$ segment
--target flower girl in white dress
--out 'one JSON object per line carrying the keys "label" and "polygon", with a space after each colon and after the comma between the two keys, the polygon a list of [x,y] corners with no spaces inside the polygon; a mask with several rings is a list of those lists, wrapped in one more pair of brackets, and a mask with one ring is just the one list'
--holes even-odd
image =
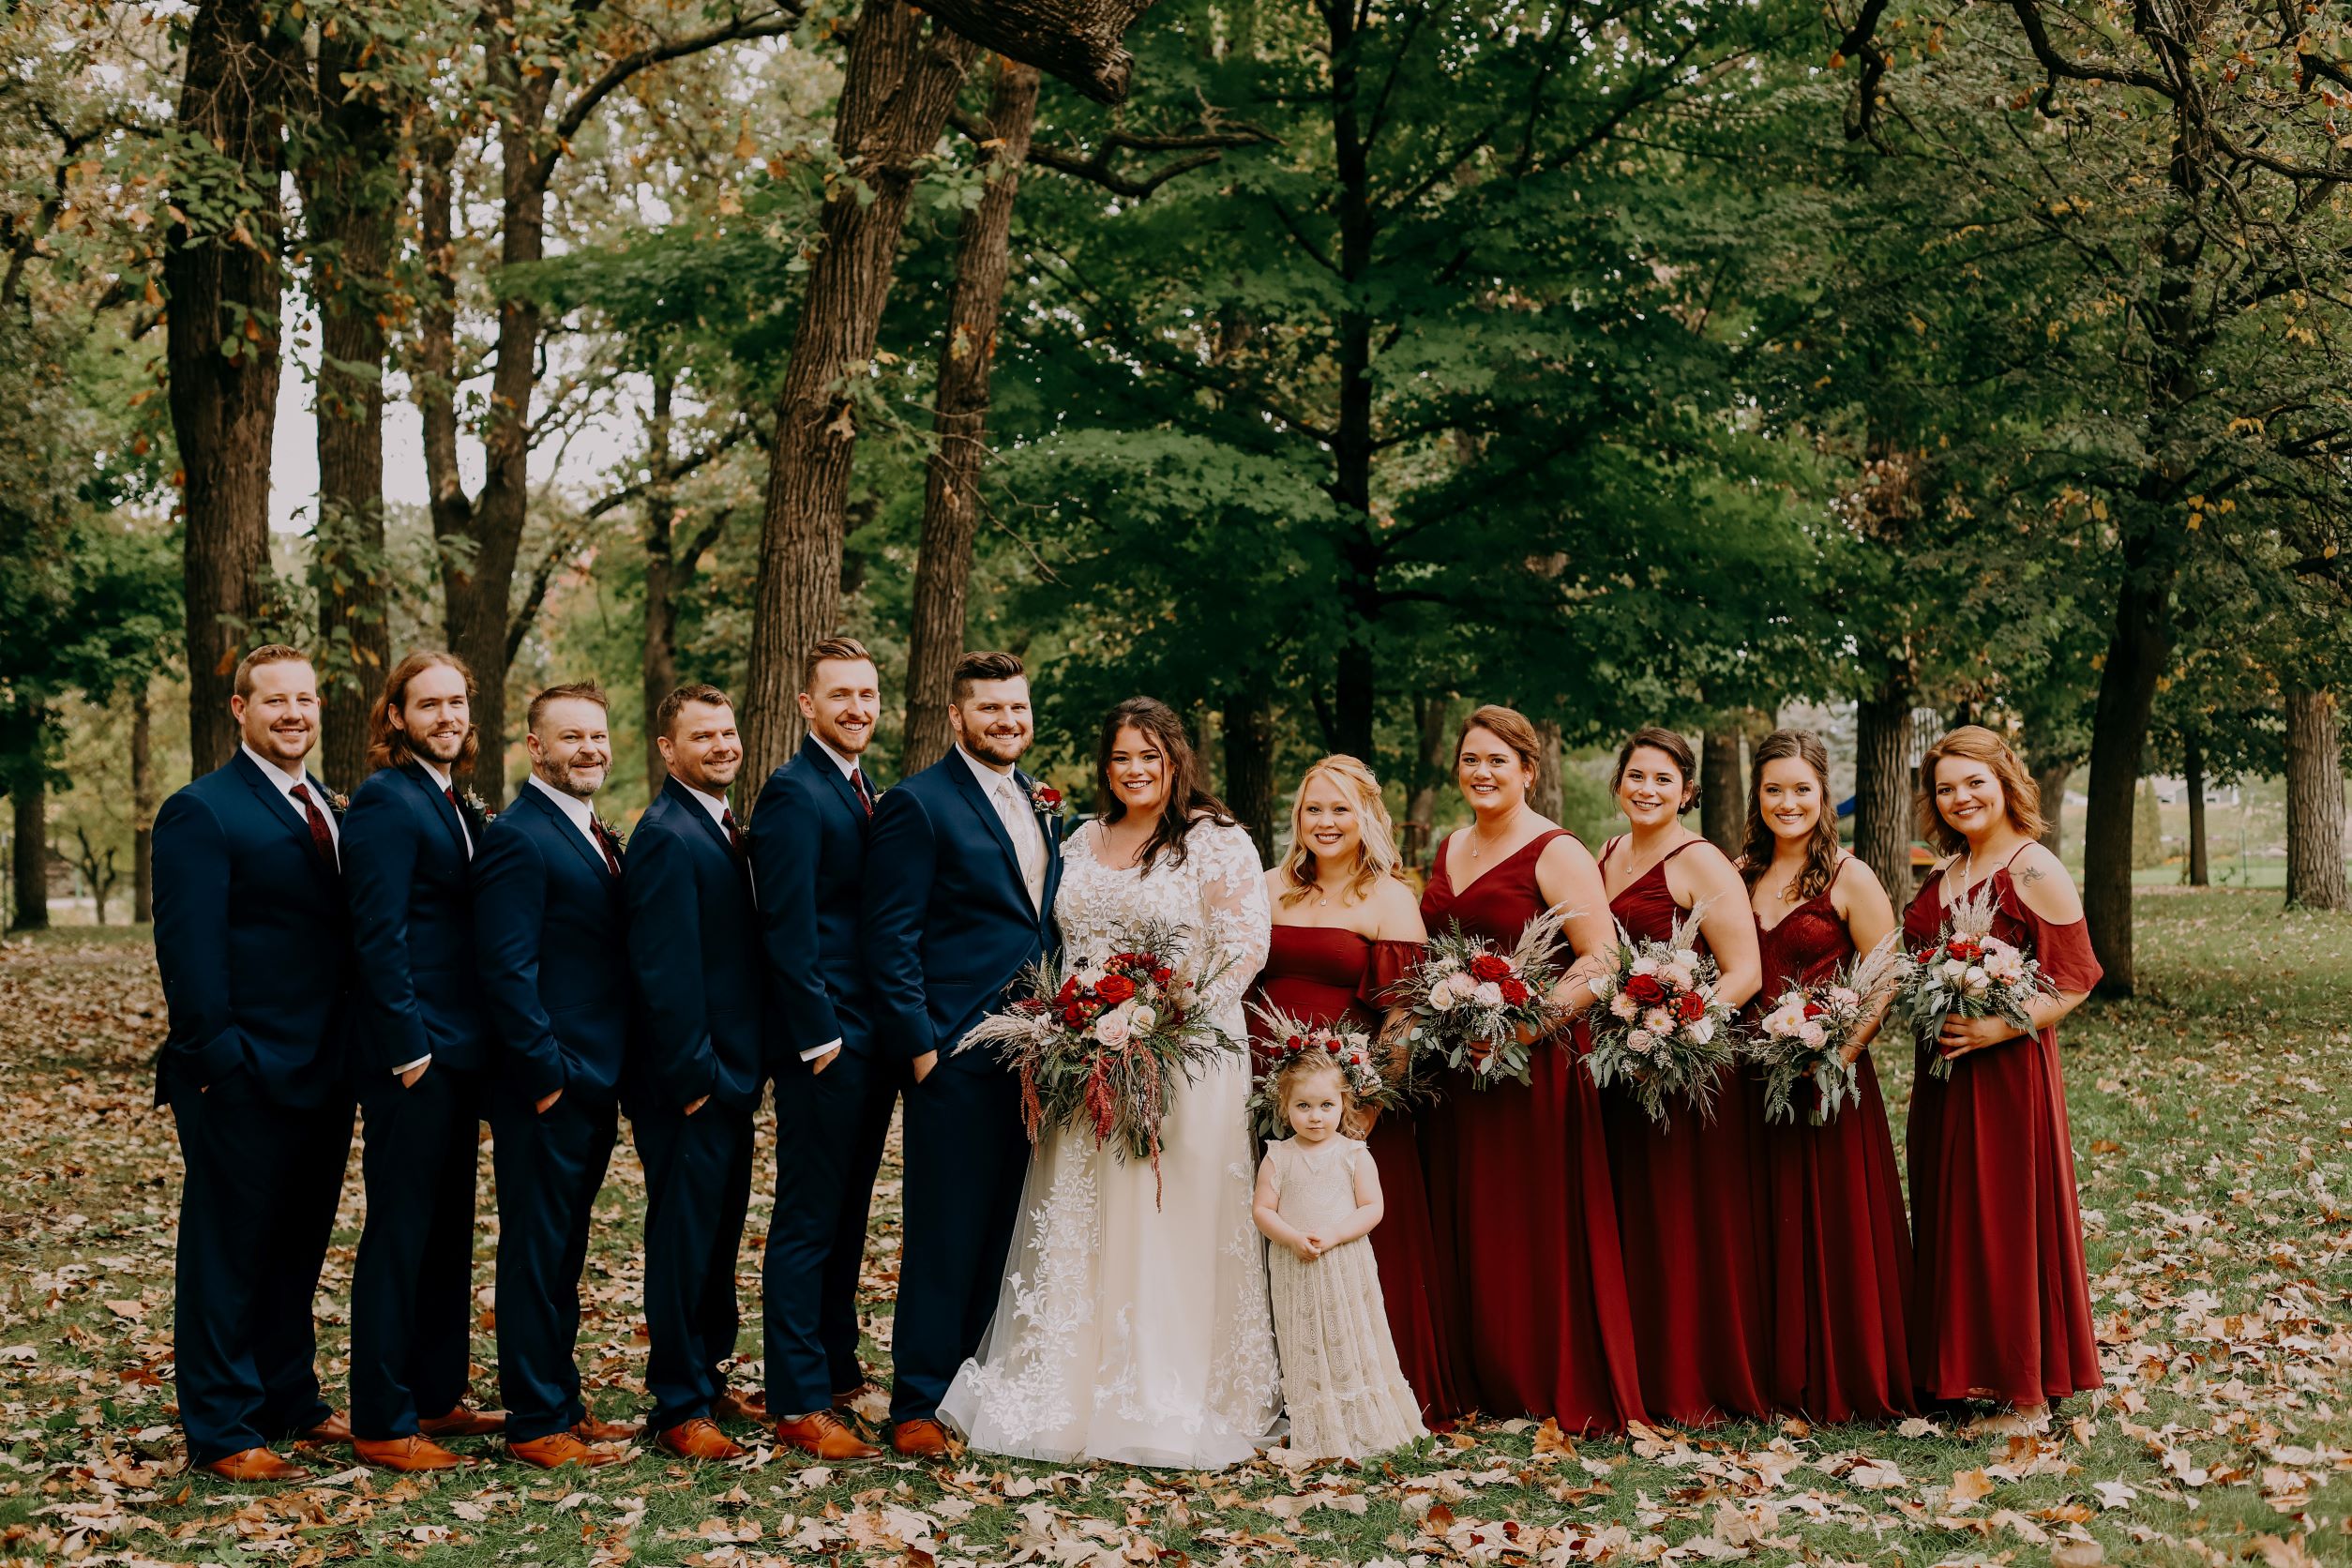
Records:
{"label": "flower girl in white dress", "polygon": [[1259,1168],[1253,1212],[1259,1229],[1273,1244],[1269,1270],[1274,1319],[1292,1455],[1299,1458],[1364,1458],[1425,1436],[1417,1397],[1403,1376],[1389,1327],[1373,1253],[1366,1239],[1384,1212],[1377,1170],[1364,1142],[1340,1134],[1350,1097],[1339,1066],[1304,1056],[1280,1068],[1274,1089],[1294,1136],[1270,1144]]}

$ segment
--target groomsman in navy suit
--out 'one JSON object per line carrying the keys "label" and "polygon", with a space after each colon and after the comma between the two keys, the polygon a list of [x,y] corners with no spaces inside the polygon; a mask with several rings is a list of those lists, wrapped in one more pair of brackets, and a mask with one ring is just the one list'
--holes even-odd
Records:
{"label": "groomsman in navy suit", "polygon": [[354,1268],[351,1319],[352,1428],[361,1459],[398,1471],[451,1469],[464,1462],[433,1440],[499,1431],[502,1416],[468,1409],[473,1258],[483,1079],[494,1048],[475,973],[471,864],[484,822],[458,799],[451,770],[471,768],[478,746],[469,712],[475,683],[466,666],[447,653],[413,652],[395,667],[371,714],[370,776],[356,791],[343,824],[343,867],[358,967],[362,1027],[354,1035],[353,1076],[361,1108],[367,1214]]}
{"label": "groomsman in navy suit", "polygon": [[631,964],[646,1025],[626,1070],[630,1115],[647,1184],[645,1299],[650,1345],[648,1388],[656,1405],[649,1423],[662,1449],[690,1459],[731,1459],[746,1452],[721,1432],[719,1420],[765,1419],[763,1406],[727,1388],[725,1367],[734,1355],[739,1319],[735,1274],[750,1188],[754,1116],[766,1078],[761,1033],[763,975],[746,841],[725,796],[744,759],[731,701],[715,686],[693,685],[672,691],[656,708],[655,735],[669,776],[632,835],[626,880]]}
{"label": "groomsman in navy suit", "polygon": [[903,1247],[894,1326],[893,1444],[900,1454],[926,1458],[947,1451],[936,1410],[958,1365],[976,1349],[992,1314],[1013,1233],[1029,1154],[1015,1077],[989,1052],[954,1050],[979,1018],[1001,1007],[1013,982],[1053,942],[1051,911],[1061,870],[1058,800],[1016,767],[1034,735],[1028,686],[1021,661],[1008,653],[964,654],[955,669],[949,716],[957,743],[946,757],[880,797],[869,837],[861,928],[873,1027],[880,1049],[911,1072],[904,1114]]}
{"label": "groomsman in navy suit", "polygon": [[636,1436],[635,1427],[596,1420],[583,1403],[575,1355],[590,1219],[616,1136],[618,1094],[632,1021],[621,845],[590,808],[612,760],[606,698],[592,682],[550,687],[532,699],[526,718],[531,776],[513,803],[483,830],[474,869],[477,971],[497,1041],[490,1106],[500,1214],[494,1315],[506,1447],[513,1458],[542,1468],[611,1464],[625,1455],[601,1444]]}
{"label": "groomsman in navy suit", "polygon": [[154,937],[170,1018],[158,1065],[156,1103],[171,1105],[186,1169],[179,1218],[173,1335],[177,1399],[193,1465],[234,1481],[309,1480],[312,1474],[266,1446],[287,1437],[348,1441],[350,1426],[322,1399],[315,1366],[313,1301],[333,1224],[353,1131],[352,1099],[345,1079],[351,961],[334,798],[302,765],[318,737],[317,676],[306,655],[279,644],[249,653],[235,670],[230,704],[241,743],[227,763],[170,796],[153,826]]}
{"label": "groomsman in navy suit", "polygon": [[777,1440],[828,1461],[868,1458],[880,1453],[837,1415],[864,1392],[856,1294],[873,1189],[897,1094],[898,1065],[878,1049],[872,1033],[859,927],[867,837],[876,794],[861,766],[880,709],[877,668],[865,648],[853,640],[834,637],[814,644],[804,660],[799,706],[809,730],[796,755],[773,773],[758,798],[749,836],[764,951],[770,1068],[776,1081],[777,1185],[764,1252],[764,1348],[768,1406],[777,1418]]}

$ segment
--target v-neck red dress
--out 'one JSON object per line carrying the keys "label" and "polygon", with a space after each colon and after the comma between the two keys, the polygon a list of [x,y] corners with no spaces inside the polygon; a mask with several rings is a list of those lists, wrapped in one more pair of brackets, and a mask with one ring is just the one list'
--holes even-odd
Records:
{"label": "v-neck red dress", "polygon": [[[2073,1149],[2056,1029],[1962,1055],[1946,1080],[1928,1071],[1934,1041],[1921,1042],[1906,1144],[1917,1257],[1910,1341],[1922,1394],[1941,1400],[1975,1396],[2030,1406],[2101,1385],[2102,1375],[2090,1307]],[[2024,901],[2004,866],[1991,874],[1998,909],[1990,933],[2025,950],[2061,991],[2088,991],[2103,976],[2082,920],[2061,926],[2043,920]],[[1945,921],[1942,868],[1931,874],[1904,915],[1904,940],[1914,952],[1932,944]]]}
{"label": "v-neck red dress", "polygon": [[[1384,1217],[1370,1234],[1386,1315],[1402,1371],[1419,1399],[1423,1420],[1449,1421],[1475,1402],[1467,1379],[1468,1359],[1451,1289],[1442,1289],[1412,1110],[1398,1107],[1382,1112],[1365,1141],[1380,1181]],[[1344,1018],[1349,1027],[1377,1032],[1382,1012],[1379,998],[1423,955],[1420,943],[1372,940],[1345,928],[1275,925],[1254,999],[1307,1023],[1327,1026]],[[1265,1028],[1254,1013],[1250,1019],[1255,1070],[1263,1072],[1268,1061],[1259,1049]]]}
{"label": "v-neck red dress", "polygon": [[[1586,1039],[1580,1021],[1532,1051],[1530,1086],[1505,1081],[1483,1090],[1452,1074],[1420,1121],[1436,1242],[1467,1333],[1477,1407],[1490,1415],[1553,1416],[1566,1431],[1614,1431],[1645,1417],[1597,1093],[1579,1061]],[[1508,949],[1546,906],[1534,874],[1544,846],[1566,831],[1553,828],[1456,890],[1442,849],[1421,902],[1425,922],[1434,934],[1453,926]]]}
{"label": "v-neck red dress", "polygon": [[[1687,1425],[1706,1425],[1735,1415],[1762,1415],[1770,1410],[1770,1214],[1761,1150],[1761,1098],[1746,1070],[1733,1064],[1721,1072],[1711,1122],[1686,1106],[1675,1110],[1667,1126],[1658,1126],[1629,1093],[1609,1092],[1601,1096],[1629,1303],[1634,1312],[1643,1401],[1655,1417]],[[1665,866],[1696,839],[1670,852],[1612,899],[1609,911],[1636,940],[1667,941],[1682,912],[1668,886]],[[1702,955],[1708,949],[1694,925],[1689,933]],[[1604,854],[1624,852],[1619,839]]]}
{"label": "v-neck red dress", "polygon": [[[1871,1052],[1857,1060],[1861,1099],[1817,1128],[1809,1121],[1815,1095],[1809,1087],[1798,1092],[1795,1123],[1764,1123],[1761,1140],[1772,1224],[1770,1252],[1772,1352],[1769,1394],[1776,1405],[1821,1423],[1897,1417],[1914,1412],[1915,1388],[1907,1329],[1912,1284],[1912,1250],[1890,1127]],[[1835,909],[1832,885],[1758,930],[1764,982],[1754,1007],[1759,1017],[1791,986],[1823,985],[1857,954],[1849,929]]]}

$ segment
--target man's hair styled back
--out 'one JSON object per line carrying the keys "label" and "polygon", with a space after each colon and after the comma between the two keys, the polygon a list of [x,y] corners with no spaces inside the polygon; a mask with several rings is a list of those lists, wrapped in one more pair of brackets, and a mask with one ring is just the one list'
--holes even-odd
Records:
{"label": "man's hair styled back", "polygon": [[665,696],[657,706],[655,720],[656,735],[673,738],[676,720],[686,706],[693,702],[733,709],[732,701],[724,691],[713,685],[697,683],[679,686]]}
{"label": "man's hair styled back", "polygon": [[254,689],[253,671],[267,665],[289,662],[312,663],[310,656],[302,650],[286,644],[270,643],[259,646],[245,655],[235,668],[233,682],[233,693],[240,699],[250,699]]}
{"label": "man's hair styled back", "polygon": [[967,652],[959,656],[954,668],[951,688],[951,701],[959,702],[970,695],[974,683],[984,681],[1003,681],[1023,676],[1026,671],[1021,660],[1013,654],[1002,652]]}
{"label": "man's hair styled back", "polygon": [[800,688],[803,693],[812,693],[819,665],[828,661],[864,661],[870,665],[876,662],[864,645],[853,638],[839,636],[822,639],[810,645],[803,657]]}
{"label": "man's hair styled back", "polygon": [[535,731],[546,707],[554,701],[571,700],[590,701],[610,713],[609,700],[599,685],[592,680],[550,686],[534,696],[527,709],[526,728]]}

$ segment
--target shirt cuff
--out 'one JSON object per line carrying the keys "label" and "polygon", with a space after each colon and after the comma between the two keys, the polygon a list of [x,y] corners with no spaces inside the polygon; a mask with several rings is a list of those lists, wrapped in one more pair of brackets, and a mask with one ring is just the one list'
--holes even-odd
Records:
{"label": "shirt cuff", "polygon": [[799,1059],[806,1063],[812,1063],[829,1055],[839,1049],[843,1042],[838,1038],[831,1042],[799,1053]]}
{"label": "shirt cuff", "polygon": [[427,1065],[433,1059],[430,1052],[411,1062],[394,1067],[390,1070],[397,1077],[417,1068]]}

